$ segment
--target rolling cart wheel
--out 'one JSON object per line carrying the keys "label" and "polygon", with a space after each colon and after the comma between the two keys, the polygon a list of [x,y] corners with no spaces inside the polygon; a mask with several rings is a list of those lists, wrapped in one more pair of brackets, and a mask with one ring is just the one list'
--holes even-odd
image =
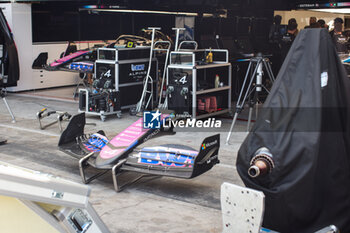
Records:
{"label": "rolling cart wheel", "polygon": [[132,107],[129,109],[129,113],[131,116],[135,116],[137,114],[136,107]]}
{"label": "rolling cart wheel", "polygon": [[121,112],[117,112],[116,114],[118,119],[120,119],[122,117],[122,113]]}
{"label": "rolling cart wheel", "polygon": [[106,119],[106,116],[104,115],[100,115],[100,118],[103,123]]}
{"label": "rolling cart wheel", "polygon": [[234,111],[231,109],[233,108],[231,108],[228,113],[230,117],[232,117],[233,119],[234,115]]}

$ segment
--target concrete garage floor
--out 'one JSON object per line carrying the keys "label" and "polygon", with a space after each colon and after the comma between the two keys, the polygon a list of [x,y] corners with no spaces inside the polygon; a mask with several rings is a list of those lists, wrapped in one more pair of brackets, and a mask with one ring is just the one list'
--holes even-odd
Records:
{"label": "concrete garage floor", "polygon": [[[221,133],[221,145],[219,153],[219,158],[221,162],[208,172],[194,179],[188,180],[169,178],[144,179],[128,187],[118,194],[114,191],[110,172],[89,184],[92,190],[90,201],[111,232],[125,232],[130,233],[139,232],[222,232],[222,221],[220,207],[220,187],[223,182],[229,182],[241,185],[243,184],[236,171],[235,164],[237,152],[246,135],[243,130],[247,122],[238,122],[230,141],[231,145],[225,145],[225,141],[231,121],[230,119],[221,119],[226,130]],[[45,130],[40,130],[36,117],[36,112],[45,107],[51,110],[62,110],[73,114],[77,113],[78,106],[76,102],[67,100],[62,101],[39,98],[20,94],[8,94],[7,100],[12,109],[18,123],[13,124],[4,104],[0,99],[0,137],[5,137],[8,141],[7,145],[0,146],[0,160],[16,165],[51,174],[80,183],[81,179],[79,173],[77,160],[58,150],[57,145],[60,134],[57,124],[49,127]],[[99,117],[87,117],[87,122],[95,122],[97,126],[85,126],[85,132],[96,132],[102,128],[110,139],[138,118],[125,112],[120,120],[111,115],[105,122],[101,122]],[[178,142],[198,149],[204,137],[212,135],[212,132],[179,132],[173,136],[154,139],[155,145]]]}

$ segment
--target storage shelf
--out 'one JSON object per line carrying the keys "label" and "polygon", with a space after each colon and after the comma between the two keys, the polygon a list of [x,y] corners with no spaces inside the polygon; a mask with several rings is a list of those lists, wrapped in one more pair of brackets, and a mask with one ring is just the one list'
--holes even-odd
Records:
{"label": "storage shelf", "polygon": [[[174,55],[185,56],[191,55],[192,57],[191,63],[177,64],[173,64],[170,58],[170,64],[167,69],[168,85],[173,87],[173,92],[172,97],[169,98],[168,103],[169,109],[172,105],[175,108],[180,106],[184,109],[179,109],[177,114],[184,112],[189,113],[193,119],[207,118],[213,116],[224,114],[229,112],[231,107],[231,71],[232,73],[231,65],[228,61],[228,52],[225,50],[217,50],[226,54],[226,60],[222,61],[215,61],[209,64],[196,64],[196,51],[192,52],[171,52],[174,57],[173,61],[175,62],[177,57]],[[224,100],[220,105],[222,110],[209,113],[203,112],[197,113],[198,108],[196,105],[199,97],[207,94],[216,97],[220,96],[220,98]],[[216,88],[208,86],[209,89],[197,90],[197,84],[201,83],[201,81],[209,82],[215,84],[213,79],[215,74],[220,76],[220,80],[225,80],[224,86]],[[186,73],[186,78],[188,74],[189,79],[184,82],[182,88],[175,79],[174,72]],[[190,101],[183,101],[184,95],[183,97],[184,88],[187,88],[186,96]],[[186,61],[190,61],[186,56]],[[223,99],[227,98],[227,102]],[[180,77],[176,77],[177,80]],[[180,98],[177,101],[176,98]],[[207,81],[207,76],[209,77]]]}
{"label": "storage shelf", "polygon": [[210,93],[215,92],[223,91],[226,90],[230,90],[231,87],[229,86],[226,86],[222,87],[209,89],[198,91],[196,93],[197,95]]}
{"label": "storage shelf", "polygon": [[198,70],[200,69],[204,69],[213,68],[229,66],[231,65],[230,63],[222,62],[221,63],[217,62],[218,63],[214,63],[203,65],[194,65],[194,66],[191,64],[188,65],[184,64],[172,64],[168,66],[168,68],[185,69],[192,69],[194,68]]}
{"label": "storage shelf", "polygon": [[199,119],[206,118],[214,116],[219,115],[226,113],[229,113],[230,110],[229,109],[225,109],[223,110],[222,110],[210,113],[202,114],[200,114],[195,117],[195,119]]}

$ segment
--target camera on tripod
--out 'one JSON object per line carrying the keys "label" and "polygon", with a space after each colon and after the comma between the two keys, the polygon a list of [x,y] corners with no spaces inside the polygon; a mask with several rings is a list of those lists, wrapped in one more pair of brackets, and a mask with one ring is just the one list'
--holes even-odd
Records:
{"label": "camera on tripod", "polygon": [[232,131],[237,119],[239,114],[243,111],[245,103],[249,100],[249,112],[247,130],[249,132],[252,115],[253,108],[257,103],[259,99],[259,95],[264,89],[268,94],[269,92],[268,88],[263,84],[263,80],[264,70],[268,77],[271,85],[275,80],[270,63],[270,60],[265,56],[260,53],[253,57],[249,60],[249,64],[239,96],[236,106],[234,117],[231,125],[229,133],[226,140],[226,144],[228,144]]}

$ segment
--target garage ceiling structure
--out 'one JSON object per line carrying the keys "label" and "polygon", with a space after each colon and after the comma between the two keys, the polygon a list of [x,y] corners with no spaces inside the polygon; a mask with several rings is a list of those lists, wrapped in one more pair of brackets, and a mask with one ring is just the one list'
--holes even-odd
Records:
{"label": "garage ceiling structure", "polygon": [[[137,34],[142,28],[146,28],[150,26],[159,26],[165,34],[172,35],[173,31],[170,29],[174,26],[176,14],[140,14],[112,11],[116,9],[135,10],[145,10],[171,12],[188,12],[197,14],[195,25],[195,40],[199,40],[204,35],[214,34],[233,38],[242,37],[248,37],[252,42],[254,49],[266,50],[268,37],[268,31],[273,19],[274,10],[289,10],[296,9],[299,4],[329,3],[329,1],[296,0],[292,1],[288,0],[141,0],[37,0],[17,0],[8,1],[0,0],[2,2],[32,3],[32,21],[33,43],[40,42],[67,41],[96,40],[111,40],[122,34]],[[103,8],[103,12],[94,10],[84,9],[87,5],[94,5],[95,8]],[[205,17],[205,13],[211,13],[211,17]]]}
{"label": "garage ceiling structure", "polygon": [[0,2],[25,2],[38,3],[53,2],[65,4],[69,3],[72,4],[83,4],[87,5],[89,4],[104,5],[119,6],[125,8],[132,9],[136,9],[169,10],[169,9],[176,10],[183,10],[196,12],[201,11],[212,12],[220,9],[235,10],[244,8],[245,9],[250,9],[254,8],[265,9],[282,10],[293,9],[297,3],[304,2],[316,2],[314,1],[300,1],[296,0],[292,1],[284,0],[141,0],[143,1],[137,0],[86,0],[88,1],[80,0],[60,0],[62,1],[54,0],[17,0],[12,1],[0,0]]}
{"label": "garage ceiling structure", "polygon": [[214,12],[221,9],[226,9],[229,11],[233,11],[245,9],[249,10],[253,9],[280,10],[287,10],[296,9],[301,4],[329,3],[346,2],[346,0],[342,1],[328,1],[306,0],[141,0],[143,1],[137,0],[59,0],[11,0],[13,1],[0,0],[0,2],[16,2],[47,3],[75,4],[82,4],[87,5],[91,4],[95,5],[116,6],[127,9],[161,10],[167,10],[171,9],[175,11],[184,10],[192,12]]}

